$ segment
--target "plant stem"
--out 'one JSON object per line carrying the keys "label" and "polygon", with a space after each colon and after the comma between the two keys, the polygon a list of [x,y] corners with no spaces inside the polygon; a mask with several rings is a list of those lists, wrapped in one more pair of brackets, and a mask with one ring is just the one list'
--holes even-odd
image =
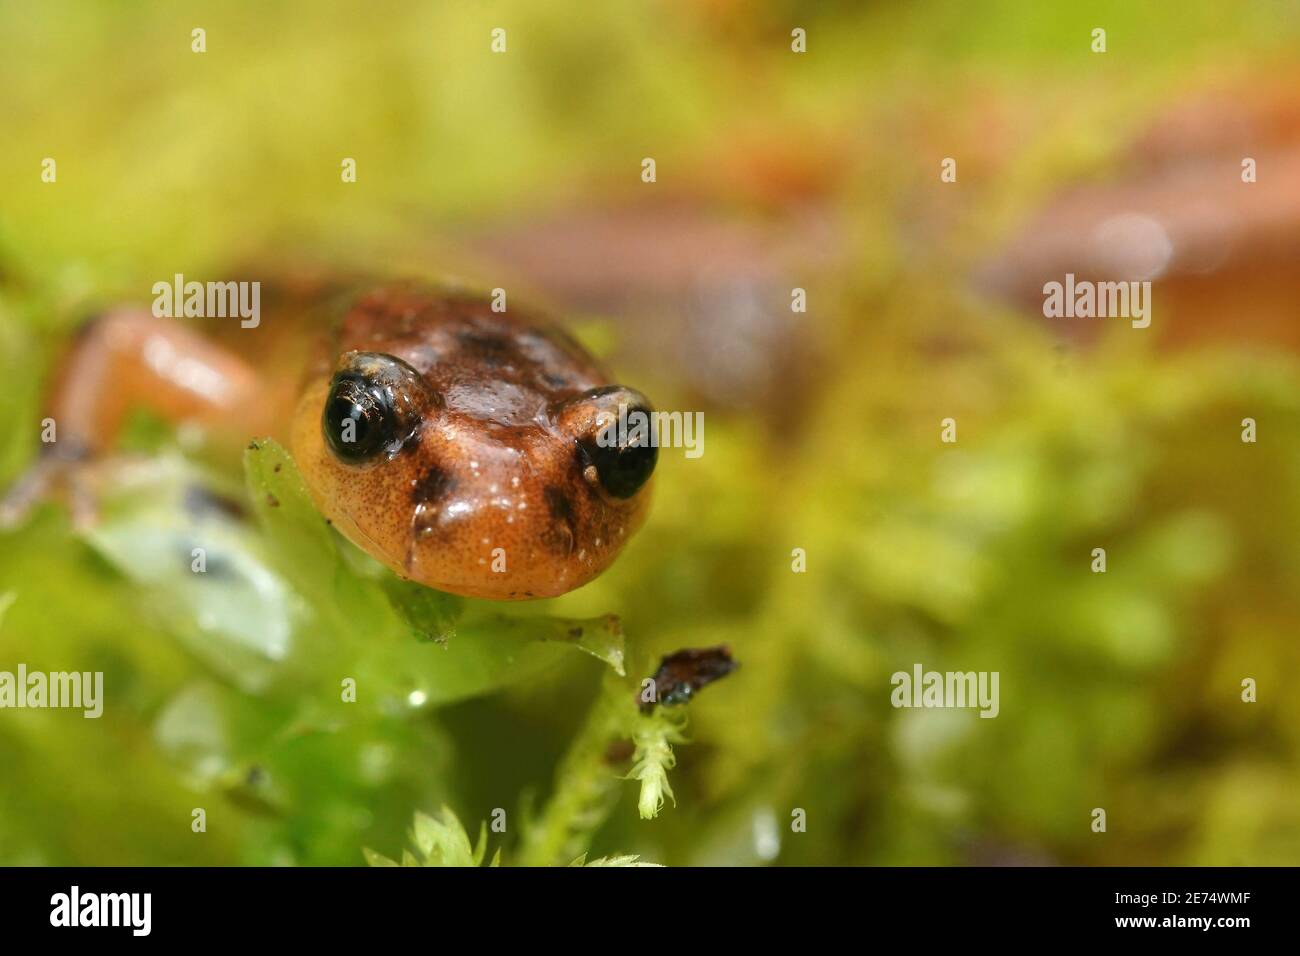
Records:
{"label": "plant stem", "polygon": [[608,673],[584,725],[575,737],[557,770],[554,791],[541,816],[528,828],[520,851],[519,864],[533,866],[566,865],[588,851],[595,834],[607,819],[617,800],[621,778],[609,760],[610,746],[627,738],[636,714],[634,692],[628,682]]}

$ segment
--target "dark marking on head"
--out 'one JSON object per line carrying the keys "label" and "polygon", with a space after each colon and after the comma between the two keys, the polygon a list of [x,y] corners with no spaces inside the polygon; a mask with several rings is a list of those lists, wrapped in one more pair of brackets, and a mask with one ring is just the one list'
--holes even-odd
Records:
{"label": "dark marking on head", "polygon": [[[431,463],[414,483],[411,488],[409,499],[414,507],[412,515],[411,528],[414,537],[421,537],[431,534],[437,527],[438,520],[441,514],[441,503],[456,486],[456,479],[451,473],[436,463]],[[412,541],[406,557],[406,565],[409,569],[413,556],[414,541]]]}
{"label": "dark marking on head", "polygon": [[410,497],[411,502],[416,505],[435,505],[452,490],[455,485],[455,478],[447,471],[435,463],[428,466],[424,473],[411,488]]}
{"label": "dark marking on head", "polygon": [[544,489],[544,497],[551,516],[571,524],[574,517],[574,510],[571,502],[563,490],[555,486],[549,486]]}
{"label": "dark marking on head", "polygon": [[457,340],[464,350],[471,356],[489,366],[495,366],[507,363],[517,352],[515,345],[505,336],[494,332],[474,329],[458,333]]}
{"label": "dark marking on head", "polygon": [[577,538],[576,515],[572,502],[562,489],[555,486],[549,486],[544,489],[543,495],[550,515],[555,522],[541,535],[542,542],[550,551],[567,556],[572,553]]}

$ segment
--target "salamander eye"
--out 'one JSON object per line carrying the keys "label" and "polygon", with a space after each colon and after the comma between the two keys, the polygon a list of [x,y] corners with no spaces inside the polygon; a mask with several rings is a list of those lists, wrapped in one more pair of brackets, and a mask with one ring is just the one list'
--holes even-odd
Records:
{"label": "salamander eye", "polygon": [[658,448],[652,441],[651,412],[648,406],[638,405],[627,408],[625,416],[604,422],[593,434],[578,440],[579,454],[585,466],[594,466],[600,484],[613,498],[626,499],[636,494],[652,475],[657,461]]}
{"label": "salamander eye", "polygon": [[413,407],[418,374],[403,362],[390,356],[373,353],[351,353],[332,379],[322,416],[322,432],[326,443],[337,458],[351,464],[362,464],[383,455],[392,456],[411,438],[418,427],[419,415]]}

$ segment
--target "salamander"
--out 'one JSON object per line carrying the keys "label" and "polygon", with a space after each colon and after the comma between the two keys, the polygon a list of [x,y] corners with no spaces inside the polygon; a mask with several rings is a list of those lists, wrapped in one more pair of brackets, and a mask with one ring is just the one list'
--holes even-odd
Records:
{"label": "salamander", "polygon": [[[657,450],[644,434],[620,435],[611,426],[622,409],[651,413],[650,402],[639,391],[614,383],[573,338],[546,317],[513,307],[496,312],[489,297],[408,280],[289,296],[252,332],[226,326],[228,343],[244,339],[258,355],[245,356],[212,339],[190,320],[159,318],[141,309],[110,309],[79,336],[60,366],[49,404],[59,437],[5,500],[6,517],[12,521],[47,487],[62,483],[84,462],[111,451],[128,411],[140,405],[173,422],[190,422],[219,439],[283,436],[320,513],[344,536],[403,578],[462,596],[506,600],[552,597],[582,586],[608,568],[647,515]],[[315,341],[300,363],[284,341],[289,330],[306,330]]]}

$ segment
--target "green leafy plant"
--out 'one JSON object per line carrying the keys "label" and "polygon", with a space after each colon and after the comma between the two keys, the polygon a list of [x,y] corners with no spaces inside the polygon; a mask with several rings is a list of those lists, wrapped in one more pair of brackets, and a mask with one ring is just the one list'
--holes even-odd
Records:
{"label": "green leafy plant", "polygon": [[[414,850],[403,850],[399,862],[367,848],[363,851],[367,862],[375,867],[475,867],[483,865],[488,846],[488,830],[486,822],[481,823],[477,841],[471,846],[468,834],[452,810],[444,805],[437,817],[416,812],[409,838]],[[637,855],[619,855],[599,858],[588,861],[585,852],[571,861],[570,866],[605,867],[651,866],[656,865],[641,861]],[[487,866],[501,866],[501,849],[497,848]]]}
{"label": "green leafy plant", "polygon": [[[488,838],[486,821],[481,824],[477,841],[471,846],[468,834],[455,814],[449,807],[443,806],[437,818],[417,811],[409,837],[414,850],[403,850],[400,863],[366,848],[363,852],[367,862],[374,866],[476,867],[482,865],[486,856]],[[501,852],[498,847],[488,865],[499,867]]]}
{"label": "green leafy plant", "polygon": [[[249,767],[275,763],[272,754],[308,733],[335,733],[537,681],[579,651],[606,664],[606,681],[556,773],[554,791],[538,819],[527,822],[518,857],[523,863],[557,865],[585,857],[596,831],[607,820],[625,776],[605,760],[610,747],[631,739],[635,747],[631,777],[641,783],[640,815],[651,819],[672,794],[667,778],[684,716],[677,707],[641,713],[636,703],[637,683],[627,675],[627,640],[617,616],[580,617],[504,614],[496,603],[470,601],[397,579],[334,533],[315,510],[291,456],[274,441],[258,440],[244,454],[246,492],[254,524],[220,502],[239,493],[202,468],[164,450],[150,460],[123,467],[101,521],[85,532],[87,541],[138,588],[162,623],[238,693],[216,682],[186,689],[165,708],[156,728],[163,750],[194,769],[194,780],[219,788],[243,803],[276,812],[289,798],[267,784],[248,783]],[[472,848],[454,814],[446,807],[438,818],[417,814],[411,840],[423,865],[478,865],[484,857],[483,839]],[[215,730],[233,720],[257,725],[246,761],[211,754]],[[292,692],[298,707],[274,718],[254,702],[268,694]],[[339,704],[339,680],[354,680],[357,694],[345,707]]]}

